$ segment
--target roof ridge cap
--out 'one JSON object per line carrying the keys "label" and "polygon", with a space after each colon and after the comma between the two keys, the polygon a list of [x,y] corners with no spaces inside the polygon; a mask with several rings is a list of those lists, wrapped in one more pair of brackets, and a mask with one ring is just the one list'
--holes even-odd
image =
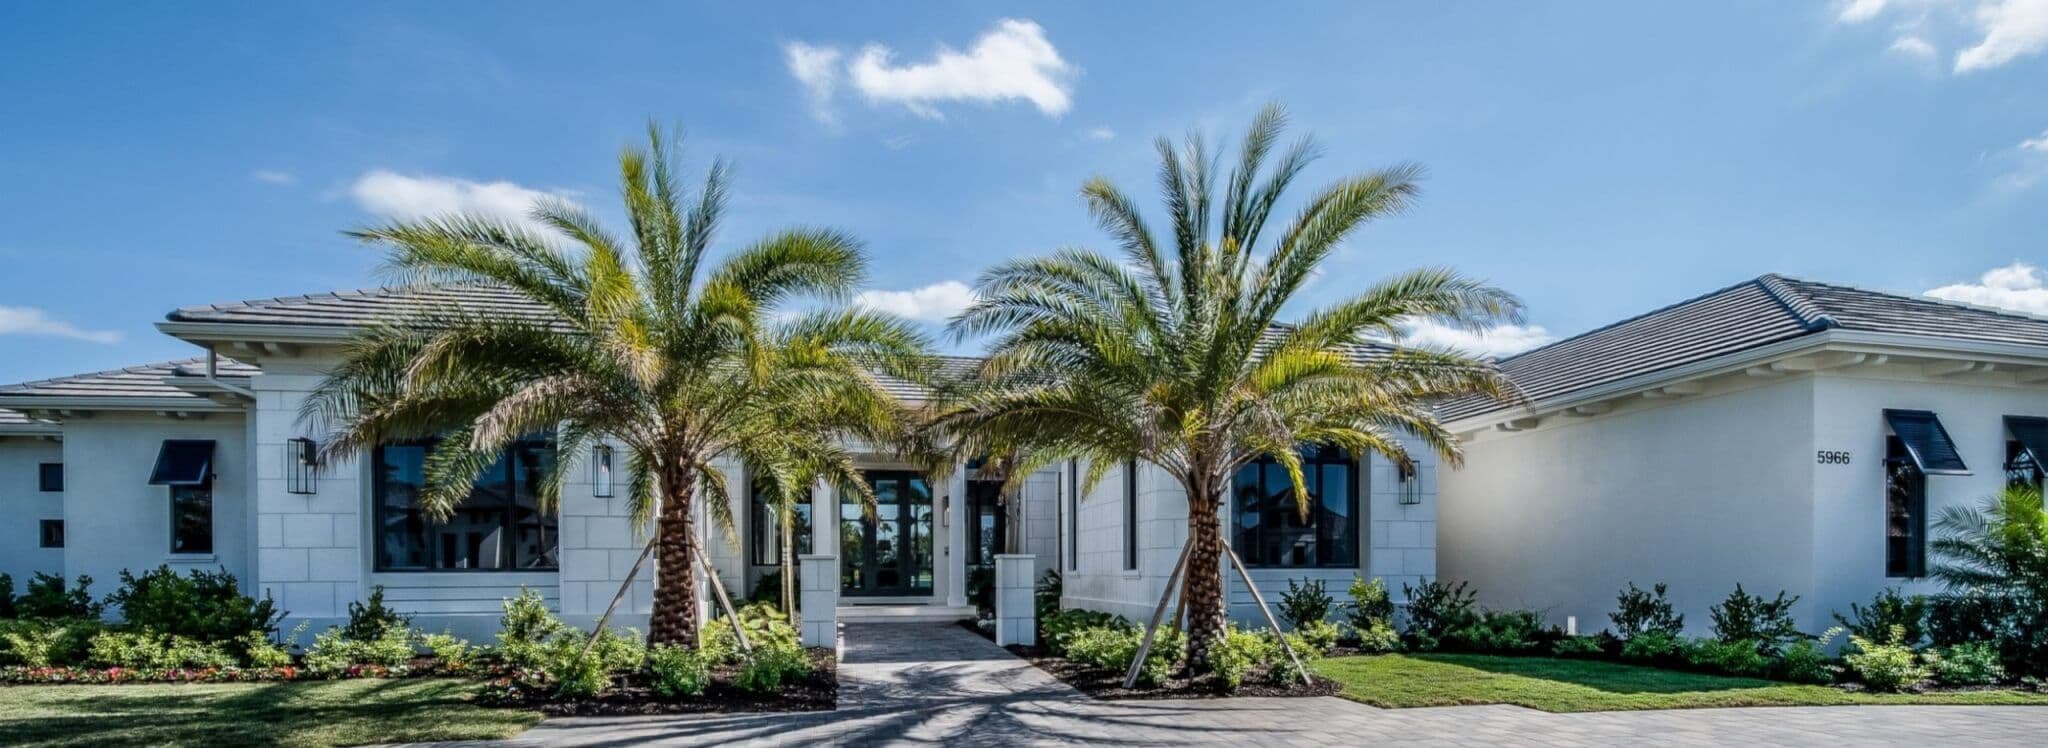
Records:
{"label": "roof ridge cap", "polygon": [[1767,273],[1756,278],[1756,284],[1809,329],[1818,330],[1839,327],[1839,322],[1805,294],[1789,284],[1790,279],[1775,273]]}

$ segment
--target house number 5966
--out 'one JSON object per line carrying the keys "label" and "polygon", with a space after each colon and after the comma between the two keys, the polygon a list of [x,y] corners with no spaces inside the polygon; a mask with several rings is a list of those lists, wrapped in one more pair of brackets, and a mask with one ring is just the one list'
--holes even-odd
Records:
{"label": "house number 5966", "polygon": [[1847,451],[1817,450],[1817,463],[1829,465],[1845,465],[1851,463],[1851,453]]}

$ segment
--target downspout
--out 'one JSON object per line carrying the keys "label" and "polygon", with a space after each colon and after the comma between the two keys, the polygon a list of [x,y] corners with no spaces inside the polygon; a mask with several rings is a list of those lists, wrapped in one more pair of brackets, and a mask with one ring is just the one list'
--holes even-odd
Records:
{"label": "downspout", "polygon": [[253,402],[257,399],[256,393],[251,389],[220,380],[217,376],[217,363],[218,355],[214,348],[208,347],[208,351],[203,379],[210,384],[228,392],[247,398]]}

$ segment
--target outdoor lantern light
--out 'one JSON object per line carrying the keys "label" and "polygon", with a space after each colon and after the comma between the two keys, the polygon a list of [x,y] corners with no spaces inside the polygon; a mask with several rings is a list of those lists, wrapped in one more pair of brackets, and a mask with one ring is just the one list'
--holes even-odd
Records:
{"label": "outdoor lantern light", "polygon": [[593,449],[593,489],[595,497],[604,498],[614,497],[613,448],[606,444],[598,444]]}
{"label": "outdoor lantern light", "polygon": [[317,454],[315,442],[308,438],[301,437],[289,439],[286,443],[286,471],[287,489],[289,493],[305,495],[317,493]]}
{"label": "outdoor lantern light", "polygon": [[1420,482],[1418,468],[1411,462],[1406,463],[1397,463],[1397,493],[1399,503],[1403,505],[1418,505],[1421,501]]}

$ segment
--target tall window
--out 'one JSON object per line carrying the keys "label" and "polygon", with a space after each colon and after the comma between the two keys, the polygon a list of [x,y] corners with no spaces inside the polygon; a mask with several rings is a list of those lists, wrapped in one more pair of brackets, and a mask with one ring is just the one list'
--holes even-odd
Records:
{"label": "tall window", "polygon": [[1890,577],[1924,577],[1925,557],[1925,493],[1926,477],[1911,457],[1903,440],[1895,435],[1887,438],[1886,457],[1884,463],[1885,476],[1886,540],[1886,574]]}
{"label": "tall window", "polygon": [[1123,512],[1124,540],[1124,569],[1135,570],[1138,566],[1138,520],[1137,461],[1128,461],[1125,468]]}
{"label": "tall window", "polygon": [[1236,521],[1234,545],[1248,566],[1279,567],[1356,567],[1358,562],[1358,524],[1357,461],[1339,447],[1307,445],[1299,453],[1305,485],[1308,491],[1306,518],[1296,501],[1286,469],[1277,460],[1265,457],[1241,468],[1232,482]]}
{"label": "tall window", "polygon": [[[766,481],[754,481],[752,487],[752,511],[750,521],[753,548],[752,563],[759,566],[778,566],[781,561],[781,521],[775,507],[768,499],[772,485]],[[795,505],[791,513],[793,556],[812,553],[812,504],[806,491],[806,498]]]}
{"label": "tall window", "polygon": [[2008,436],[2004,466],[2008,486],[2030,486],[2037,489],[2042,488],[2044,481],[2043,457],[2048,454],[2048,418],[2008,415],[2003,418]]}
{"label": "tall window", "polygon": [[443,523],[430,522],[416,504],[426,485],[424,470],[431,443],[387,445],[379,448],[373,458],[377,571],[479,571],[554,570],[557,566],[557,519],[554,513],[542,513],[538,507],[539,482],[554,468],[554,447],[547,439],[516,442],[477,478],[468,497],[455,506],[452,516]]}
{"label": "tall window", "polygon": [[64,520],[54,520],[46,519],[39,522],[40,547],[47,549],[60,549],[65,547],[64,528]]}
{"label": "tall window", "polygon": [[64,488],[64,476],[62,463],[42,463],[38,465],[39,491],[44,492],[62,492]]}
{"label": "tall window", "polygon": [[213,552],[213,501],[210,481],[194,485],[174,485],[169,488],[171,501],[172,525],[171,552],[175,554],[209,554]]}
{"label": "tall window", "polygon": [[1080,495],[1078,460],[1069,460],[1068,467],[1066,521],[1067,530],[1066,537],[1067,569],[1078,570],[1078,511]]}
{"label": "tall window", "polygon": [[2044,482],[2044,475],[2042,467],[2034,461],[2029,450],[2018,440],[2008,440],[2006,446],[2006,459],[2004,466],[2008,486],[2030,486],[2038,489],[2042,487]]}

